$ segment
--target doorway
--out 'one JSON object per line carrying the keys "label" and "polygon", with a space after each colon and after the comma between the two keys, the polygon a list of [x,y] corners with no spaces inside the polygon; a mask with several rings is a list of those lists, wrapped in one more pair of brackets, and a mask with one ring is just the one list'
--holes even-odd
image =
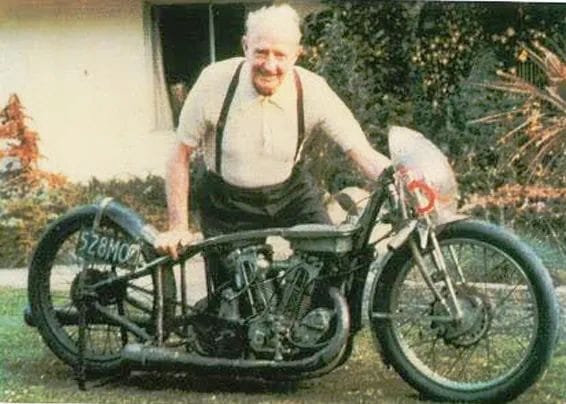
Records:
{"label": "doorway", "polygon": [[152,15],[157,19],[160,35],[164,75],[172,110],[174,125],[177,126],[180,110],[189,90],[195,82],[203,68],[214,61],[242,55],[241,44],[241,38],[244,32],[244,25],[247,9],[246,5],[239,3],[227,4],[193,4],[153,6]]}

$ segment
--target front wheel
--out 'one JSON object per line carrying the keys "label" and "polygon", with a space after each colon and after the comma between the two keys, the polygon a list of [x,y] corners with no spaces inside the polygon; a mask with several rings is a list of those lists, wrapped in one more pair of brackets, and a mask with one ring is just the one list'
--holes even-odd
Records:
{"label": "front wheel", "polygon": [[394,253],[373,286],[369,304],[371,329],[384,357],[407,382],[429,399],[457,401],[507,401],[522,393],[538,379],[550,361],[558,331],[558,304],[548,272],[533,252],[515,237],[495,226],[476,221],[465,221],[448,224],[438,236],[440,250],[454,285],[455,293],[463,314],[461,321],[447,321],[448,313],[438,297],[449,298],[449,294],[436,267],[432,247],[422,252],[425,264],[439,293],[435,296],[425,282],[408,248],[403,248]]}

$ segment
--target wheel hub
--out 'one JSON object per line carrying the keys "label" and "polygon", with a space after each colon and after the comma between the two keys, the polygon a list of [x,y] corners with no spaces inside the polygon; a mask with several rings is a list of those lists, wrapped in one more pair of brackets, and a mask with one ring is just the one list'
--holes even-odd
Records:
{"label": "wheel hub", "polygon": [[[74,304],[77,305],[86,297],[85,287],[93,285],[111,278],[111,273],[93,268],[86,268],[84,275],[84,287],[80,288],[80,274],[76,275],[71,284],[70,293],[71,298]],[[97,292],[94,300],[105,306],[114,304],[125,296],[125,289],[118,285],[113,285],[102,289]]]}
{"label": "wheel hub", "polygon": [[[487,298],[476,291],[463,289],[456,290],[456,297],[462,311],[463,317],[459,320],[451,322],[444,322],[434,321],[431,326],[437,330],[437,334],[444,339],[445,343],[458,347],[468,347],[478,343],[488,330],[491,322],[492,314],[492,308]],[[446,311],[439,301],[432,303],[432,315],[446,315]]]}

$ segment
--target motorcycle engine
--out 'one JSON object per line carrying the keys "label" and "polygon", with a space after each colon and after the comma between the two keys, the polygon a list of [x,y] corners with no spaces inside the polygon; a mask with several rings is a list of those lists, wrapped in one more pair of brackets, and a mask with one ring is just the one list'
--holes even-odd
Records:
{"label": "motorcycle engine", "polygon": [[312,254],[304,253],[296,253],[283,260],[274,260],[272,246],[264,244],[235,249],[226,256],[224,263],[230,274],[231,282],[220,293],[222,300],[219,307],[219,316],[227,320],[236,321],[243,326],[242,332],[247,336],[247,352],[249,357],[276,360],[298,356],[316,349],[330,332],[334,310],[324,307],[318,307],[316,288],[318,275],[324,264],[324,258]]}

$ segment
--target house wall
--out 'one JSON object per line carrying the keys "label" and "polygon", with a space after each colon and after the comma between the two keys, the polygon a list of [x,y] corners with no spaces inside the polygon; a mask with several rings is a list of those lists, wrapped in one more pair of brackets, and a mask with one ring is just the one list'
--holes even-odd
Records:
{"label": "house wall", "polygon": [[[62,173],[73,180],[87,180],[93,176],[102,179],[119,176],[154,174],[162,175],[166,156],[173,139],[172,131],[156,131],[155,99],[150,42],[146,3],[142,0],[1,0],[0,4],[0,107],[6,104],[10,93],[17,93],[31,118],[27,124],[41,135],[40,150],[45,157],[39,165],[46,170]],[[317,1],[290,0],[302,14],[316,7]],[[154,0],[154,4],[188,3],[187,0]]]}
{"label": "house wall", "polygon": [[153,109],[151,65],[144,34],[143,3],[139,0],[5,0],[0,3],[0,105],[4,105],[11,93],[18,94],[30,117],[29,126],[38,131],[41,137],[40,150],[46,157],[41,164],[43,168],[62,173],[75,180],[83,180],[93,176],[101,178],[158,171],[162,169],[164,156],[171,137],[162,133],[153,133]]}

